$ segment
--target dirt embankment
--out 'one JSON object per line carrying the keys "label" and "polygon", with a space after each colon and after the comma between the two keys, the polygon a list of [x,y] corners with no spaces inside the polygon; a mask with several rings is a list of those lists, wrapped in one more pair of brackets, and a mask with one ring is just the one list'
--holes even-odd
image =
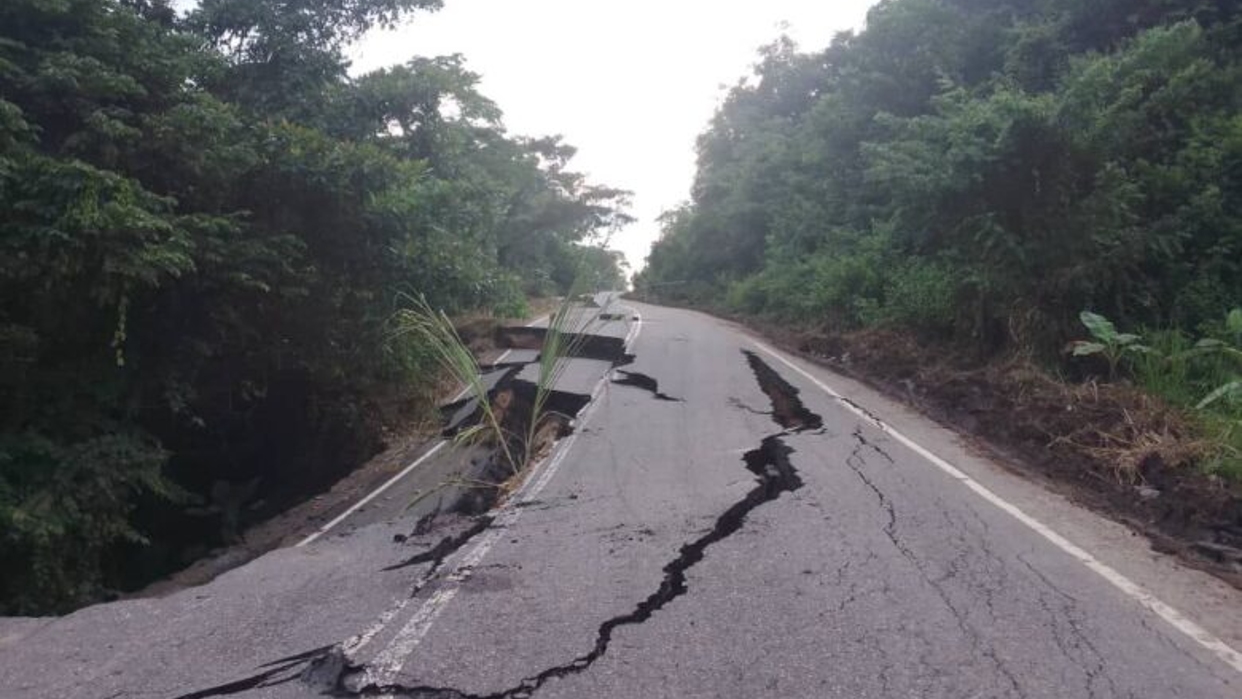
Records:
{"label": "dirt embankment", "polygon": [[951,347],[927,344],[906,333],[884,329],[839,333],[821,329],[794,329],[751,320],[739,319],[788,349],[863,381],[963,433],[975,436],[1012,466],[1048,478],[1054,486],[1077,501],[1126,524],[1149,537],[1156,550],[1176,555],[1242,589],[1242,486],[1202,472],[1200,465],[1208,451],[1184,413],[1124,382],[1066,383],[1027,359],[1012,356],[983,362],[960,360]]}

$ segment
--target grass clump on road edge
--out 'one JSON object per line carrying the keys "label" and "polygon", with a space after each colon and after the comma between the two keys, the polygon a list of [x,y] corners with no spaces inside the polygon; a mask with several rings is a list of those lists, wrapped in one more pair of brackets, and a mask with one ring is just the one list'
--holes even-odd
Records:
{"label": "grass clump on road edge", "polygon": [[[561,434],[563,423],[567,423],[574,417],[549,411],[548,404],[554,387],[563,374],[567,365],[563,360],[573,356],[578,352],[603,309],[593,309],[588,313],[581,313],[574,302],[575,295],[570,293],[551,312],[537,363],[538,375],[528,413],[524,415],[509,415],[507,406],[500,406],[484,382],[477,359],[444,310],[436,310],[422,297],[406,297],[410,307],[398,311],[394,316],[395,335],[414,334],[428,346],[436,362],[456,385],[464,386],[467,395],[474,399],[479,411],[479,421],[461,430],[454,438],[455,444],[488,442],[495,445],[498,455],[506,464],[511,481],[542,455],[543,448]],[[462,478],[454,478],[419,496],[411,506],[441,488],[453,486],[503,488],[506,483],[494,483]]]}
{"label": "grass clump on road edge", "polygon": [[534,398],[528,422],[528,430],[524,443],[524,466],[539,456],[540,444],[539,434],[549,419],[562,419],[567,423],[573,416],[549,413],[545,410],[553,388],[563,374],[567,365],[563,360],[577,354],[592,328],[598,322],[599,314],[606,313],[611,301],[603,307],[588,313],[575,312],[574,293],[566,296],[549,317],[549,324],[539,356],[539,371]]}

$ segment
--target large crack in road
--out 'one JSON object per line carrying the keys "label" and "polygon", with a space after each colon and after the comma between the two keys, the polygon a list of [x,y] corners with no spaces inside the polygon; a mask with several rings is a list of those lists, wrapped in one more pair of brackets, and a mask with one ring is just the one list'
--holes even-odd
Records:
{"label": "large crack in road", "polygon": [[474,519],[471,524],[460,533],[442,538],[439,542],[429,549],[412,556],[401,562],[385,567],[382,571],[390,571],[430,562],[432,563],[432,572],[437,571],[446,558],[492,525],[494,518],[490,516],[481,516]]}
{"label": "large crack in road", "polygon": [[806,408],[799,398],[800,391],[786,380],[753,352],[743,350],[743,353],[761,389],[767,396],[772,407],[770,417],[789,433],[821,429],[823,425],[822,417]]}
{"label": "large crack in road", "polygon": [[[357,687],[349,680],[366,676],[366,666],[350,663],[347,642],[290,657],[274,663],[249,678],[185,695],[176,699],[206,699],[284,683],[298,677],[327,695],[346,697],[396,696],[423,699],[519,699],[532,696],[550,680],[583,673],[606,654],[618,628],[643,624],[665,606],[689,592],[688,572],[705,558],[708,548],[742,530],[751,511],[803,486],[803,482],[788,457],[795,451],[782,440],[789,435],[823,428],[823,419],[800,402],[798,390],[752,352],[742,351],[760,387],[773,406],[769,415],[783,430],[763,438],[758,447],[743,454],[744,467],[755,476],[755,485],[740,499],[719,515],[709,532],[681,546],[676,557],[664,566],[660,586],[628,612],[606,620],[597,627],[595,642],[589,651],[561,665],[552,666],[525,678],[515,686],[489,694],[474,694],[452,687],[418,686],[375,683]],[[392,567],[401,568],[415,563],[432,562],[432,570],[416,585],[414,595],[437,572],[444,559],[490,526],[491,519],[481,519],[461,535],[444,539],[433,549]],[[655,379],[650,379],[651,393],[657,394]],[[627,363],[614,359],[614,366]]]}
{"label": "large crack in road", "polygon": [[616,374],[620,374],[622,378],[614,378],[611,382],[615,385],[638,388],[652,394],[658,400],[673,402],[683,402],[682,399],[670,396],[660,391],[658,381],[647,374],[619,369],[615,369]]}
{"label": "large crack in road", "polygon": [[[341,642],[284,657],[259,666],[253,674],[221,684],[179,695],[174,699],[202,699],[232,695],[288,683],[299,678],[313,685],[328,686],[330,692],[339,693],[346,680],[363,669],[350,663],[351,654],[362,647],[439,575],[446,559],[495,525],[495,516],[485,513],[494,507],[499,492],[492,491],[483,498],[461,498],[447,512],[463,515],[476,514],[460,532],[443,538],[430,548],[381,570],[387,572],[429,563],[427,570],[414,582],[408,596],[382,613],[376,625]],[[619,338],[593,335],[585,335],[569,344],[574,350],[570,357],[608,361],[613,368],[633,363],[634,356],[625,352],[625,342]],[[500,372],[488,392],[489,401],[506,392],[508,400],[529,403],[536,385],[517,378],[523,369],[538,360],[529,360],[481,368],[484,373]],[[447,439],[482,419],[474,397],[466,397],[440,407],[446,423],[441,434]],[[591,396],[552,390],[545,400],[545,409],[566,416],[577,416],[589,401]],[[527,348],[541,349],[547,330],[542,328],[522,328],[498,333],[498,339],[511,349]],[[426,534],[442,511],[438,508],[419,520],[412,535]],[[500,456],[495,453],[483,461],[498,462]],[[566,425],[558,437],[567,435],[570,427]],[[409,537],[399,536],[396,542],[403,543]],[[517,340],[507,334],[517,334]]]}
{"label": "large crack in road", "polygon": [[664,566],[662,579],[658,588],[628,613],[608,619],[598,627],[595,642],[590,651],[566,663],[548,668],[524,679],[516,686],[490,694],[474,694],[450,687],[412,686],[395,684],[367,686],[347,692],[339,681],[330,691],[343,696],[398,696],[422,699],[520,699],[532,696],[550,680],[584,672],[607,653],[616,631],[622,627],[642,624],[658,611],[689,591],[687,572],[703,560],[709,547],[731,536],[740,530],[753,510],[780,497],[783,493],[797,491],[804,484],[788,457],[793,451],[781,438],[787,435],[822,428],[822,417],[806,408],[798,397],[799,391],[753,353],[743,352],[762,390],[768,397],[772,406],[771,418],[784,429],[776,434],[765,437],[757,448],[746,452],[743,458],[744,465],[756,478],[756,485],[718,517],[714,525],[706,534],[682,546],[676,558]]}

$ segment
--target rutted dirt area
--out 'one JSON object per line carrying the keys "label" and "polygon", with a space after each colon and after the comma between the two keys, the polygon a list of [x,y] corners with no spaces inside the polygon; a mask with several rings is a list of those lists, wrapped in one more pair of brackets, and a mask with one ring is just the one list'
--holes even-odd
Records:
{"label": "rutted dirt area", "polygon": [[750,321],[750,325],[785,348],[874,387],[966,435],[976,436],[979,445],[1004,457],[1000,462],[1046,478],[1054,489],[1147,535],[1157,551],[1176,554],[1188,563],[1242,588],[1242,488],[1198,470],[1207,446],[1199,442],[1183,413],[1123,382],[1071,384],[1057,380],[1028,360],[1012,358],[979,364],[956,360],[951,348],[933,346],[897,331],[877,329],[842,334],[821,330],[793,330]]}

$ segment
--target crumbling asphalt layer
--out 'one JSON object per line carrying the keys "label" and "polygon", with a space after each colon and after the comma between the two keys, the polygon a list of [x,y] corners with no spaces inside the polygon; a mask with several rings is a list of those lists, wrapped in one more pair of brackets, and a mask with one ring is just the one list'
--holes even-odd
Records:
{"label": "crumbling asphalt layer", "polygon": [[[345,648],[351,643],[347,640],[279,658],[261,665],[250,675],[213,686],[178,695],[173,699],[203,699],[236,695],[290,683],[297,680],[320,690],[315,693],[344,693],[344,679],[348,673],[360,669],[349,665]],[[435,545],[400,562],[383,568],[384,572],[428,564],[428,568],[417,577],[408,596],[415,599],[440,573],[447,558],[493,525],[492,516],[476,516],[458,532],[443,537]],[[415,533],[426,526],[438,513],[433,514],[416,522]]]}
{"label": "crumbling asphalt layer", "polygon": [[[298,679],[326,694],[368,696],[378,692],[389,696],[427,693],[418,688],[364,686],[352,689],[348,679],[365,675],[365,667],[351,662],[347,648],[351,642],[347,641],[287,656],[261,665],[250,675],[214,686],[179,695],[175,699],[203,699],[207,697],[229,696],[254,690],[283,685]],[[429,548],[383,568],[383,572],[431,564],[412,586],[410,597],[415,597],[439,575],[446,559],[492,526],[495,518],[485,513],[472,517],[469,525],[445,537]],[[537,356],[532,360],[502,364],[483,368],[494,377],[485,383],[490,401],[506,391],[521,404],[530,404],[536,388],[534,383],[517,378],[522,371],[538,361]],[[570,340],[574,358],[607,361],[614,367],[633,363],[634,355],[625,353],[625,345],[618,337],[587,335]],[[445,405],[442,409],[446,422],[444,437],[452,437],[482,419],[482,413],[473,398],[467,397]],[[544,410],[571,418],[580,413],[590,400],[590,395],[556,390],[554,386],[545,400]],[[520,348],[541,346],[546,329],[529,327],[502,329],[498,335],[504,346]],[[625,372],[627,381],[614,382],[650,390],[658,400],[678,401],[658,392],[656,381],[636,372]],[[416,522],[413,534],[425,534],[441,513],[439,507]],[[476,499],[465,498],[456,502],[455,511],[467,511]],[[495,504],[500,490],[488,489],[488,503]],[[604,320],[620,320],[628,317],[615,314],[599,314]],[[596,654],[601,656],[608,646],[605,641]],[[396,541],[403,544],[408,537],[398,534]],[[510,425],[509,432],[522,432],[517,426]],[[557,674],[554,669],[545,673],[549,677]],[[498,461],[498,454],[493,454],[490,461]]]}

